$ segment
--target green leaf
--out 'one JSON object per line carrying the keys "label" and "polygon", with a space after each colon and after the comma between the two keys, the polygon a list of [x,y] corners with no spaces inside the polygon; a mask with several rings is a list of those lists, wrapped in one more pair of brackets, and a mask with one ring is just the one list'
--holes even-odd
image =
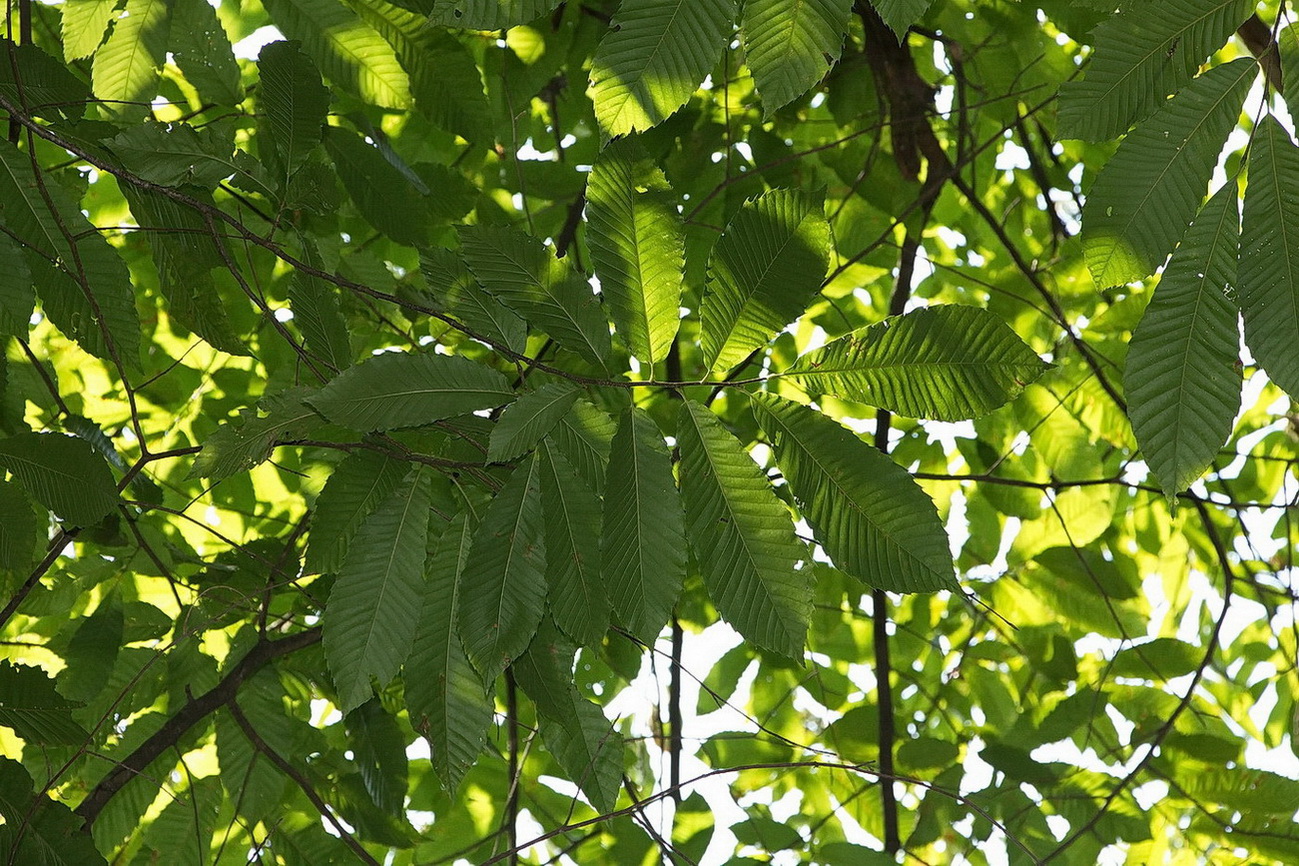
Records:
{"label": "green leaf", "polygon": [[1010,401],[1046,370],[1046,365],[997,315],[975,307],[942,305],[916,310],[857,331],[802,356],[785,375],[814,392],[866,403],[909,417],[954,421],[983,415]]}
{"label": "green leaf", "polygon": [[35,296],[30,272],[18,247],[6,236],[0,236],[0,335],[25,336],[30,328],[30,318],[34,308]]}
{"label": "green leaf", "polygon": [[598,496],[603,493],[611,444],[618,426],[607,414],[584,399],[579,399],[573,406],[571,412],[562,418],[548,437],[577,471],[578,475]]}
{"label": "green leaf", "polygon": [[921,18],[932,4],[934,0],[871,0],[871,4],[876,10],[881,18],[898,37],[900,43],[904,40],[907,30]]}
{"label": "green leaf", "polygon": [[1150,641],[1125,648],[1116,654],[1109,669],[1110,676],[1122,677],[1151,678],[1159,680],[1169,680],[1195,671],[1204,659],[1205,650],[1173,638],[1157,638]]}
{"label": "green leaf", "polygon": [[280,440],[301,437],[320,424],[320,419],[304,400],[314,392],[307,387],[294,387],[285,391],[263,397],[258,403],[259,412],[243,410],[239,421],[224,424],[204,442],[203,449],[195,459],[188,478],[202,477],[217,481],[249,470],[268,459]]}
{"label": "green leaf", "polygon": [[[15,572],[26,572],[34,563],[34,553],[38,539],[44,539],[44,534],[38,535],[37,516],[21,485],[0,480],[0,513],[6,517],[0,524],[0,570],[9,570]],[[41,523],[43,528],[47,520],[42,516]]]}
{"label": "green leaf", "polygon": [[513,229],[501,227],[463,226],[458,229],[462,253],[469,268],[484,287],[527,321],[546,331],[561,344],[596,365],[603,366],[611,350],[609,329],[598,299],[585,279],[571,269],[565,260],[558,259],[540,240]]}
{"label": "green leaf", "polygon": [[233,142],[212,127],[198,129],[183,123],[162,124],[150,121],[132,126],[107,142],[107,146],[115,152],[126,167],[142,178],[158,185],[176,187],[184,185],[198,186],[210,191],[222,180],[238,172],[234,159]]}
{"label": "green leaf", "polygon": [[[203,215],[153,190],[126,185],[123,191],[138,224],[149,227],[148,239],[160,280],[160,287],[167,300],[167,311],[174,323],[191,331],[219,350],[236,355],[248,355],[249,351],[229,320],[225,301],[212,275],[212,269],[225,267]],[[187,190],[187,194],[201,199],[204,195],[196,190]]]}
{"label": "green leaf", "polygon": [[752,71],[766,116],[770,117],[776,110],[802,95],[819,82],[839,58],[853,5],[851,0],[809,0],[793,4],[780,0],[748,0],[744,6],[741,24],[746,62]]}
{"label": "green leaf", "polygon": [[583,698],[574,685],[572,676],[573,648],[558,639],[553,627],[541,631],[526,652],[512,667],[520,686],[536,703],[543,740],[570,778],[576,782],[599,812],[605,813],[614,809],[621,784],[623,763],[623,742],[598,706]]}
{"label": "green leaf", "polygon": [[13,863],[36,864],[43,866],[106,866],[106,861],[96,848],[93,839],[81,819],[65,805],[41,793],[35,793],[33,779],[18,761],[0,757],[0,815],[5,821],[0,827],[0,848]]}
{"label": "green leaf", "polygon": [[64,59],[69,62],[89,56],[100,46],[111,22],[117,4],[116,0],[67,0],[63,6],[61,19]]}
{"label": "green leaf", "polygon": [[801,314],[817,292],[828,267],[830,232],[820,197],[791,190],[772,190],[745,204],[729,224],[710,255],[708,285],[701,309],[701,340],[708,365],[715,371],[733,367]]}
{"label": "green leaf", "polygon": [[[351,364],[353,355],[346,323],[341,312],[337,293],[327,282],[298,269],[289,281],[288,296],[294,315],[294,322],[303,336],[306,350],[322,360],[333,370],[347,369]],[[303,263],[324,270],[324,263],[308,236],[300,236]]]}
{"label": "green leaf", "polygon": [[330,475],[316,502],[306,549],[304,567],[306,573],[333,573],[341,568],[353,539],[362,525],[378,506],[387,500],[408,472],[409,462],[367,450],[358,450],[345,458]]}
{"label": "green leaf", "polygon": [[244,93],[241,81],[241,72],[228,36],[217,16],[213,6],[203,0],[173,0],[172,12],[173,24],[170,49],[177,65],[199,94],[202,101],[219,105],[234,106],[243,100]]}
{"label": "green leaf", "polygon": [[1259,70],[1254,60],[1243,59],[1209,70],[1164,104],[1151,118],[1136,127],[1102,171],[1089,193],[1083,215],[1085,256],[1096,286],[1104,288],[1140,279],[1154,273],[1183,235],[1204,199],[1206,188],[1226,137],[1236,125],[1244,98]]}
{"label": "green leaf", "polygon": [[1130,342],[1124,380],[1133,432],[1149,466],[1167,495],[1173,496],[1187,488],[1208,467],[1229,435],[1240,402],[1242,373],[1237,366],[1239,352],[1238,311],[1230,296],[1236,283],[1240,227],[1237,184],[1229,181],[1203,208],[1165,270]]}
{"label": "green leaf", "polygon": [[1115,138],[1160,107],[1165,97],[1189,81],[1210,53],[1220,48],[1253,9],[1250,0],[1160,0],[1128,5],[1098,26],[1089,39],[1097,47],[1081,81],[1062,83],[1060,90],[1059,137],[1097,141]]}
{"label": "green leaf", "polygon": [[396,49],[400,61],[410,77],[410,87],[416,108],[436,124],[473,142],[486,141],[492,137],[491,113],[484,90],[480,71],[468,49],[453,36],[429,26],[429,19],[381,0],[351,0],[353,8]]}
{"label": "green leaf", "polygon": [[[264,818],[284,801],[286,784],[291,784],[285,775],[257,750],[227,712],[216,715],[216,745],[222,782],[228,792],[238,800],[240,816],[255,821]],[[295,739],[301,737],[305,723],[288,717],[285,690],[275,671],[264,669],[245,681],[238,697],[238,708],[266,745],[283,757],[295,752]]]}
{"label": "green leaf", "polygon": [[380,811],[399,818],[404,815],[409,769],[405,746],[405,737],[395,719],[386,711],[378,698],[372,698],[348,714],[344,720],[355,762],[359,768],[365,788]]}
{"label": "green leaf", "polygon": [[98,696],[109,682],[124,638],[124,614],[118,596],[112,595],[100,602],[93,614],[81,619],[62,657],[68,665],[59,676],[58,690],[63,696],[75,701],[87,702]]}
{"label": "green leaf", "polygon": [[33,44],[16,45],[7,39],[0,39],[0,92],[31,116],[58,120],[79,118],[84,110],[84,104],[90,97],[89,87],[61,62]]}
{"label": "green leaf", "polygon": [[88,443],[76,437],[53,433],[24,433],[0,440],[0,465],[11,472],[34,499],[52,511],[61,519],[75,526],[90,526],[115,510],[118,501],[116,485],[106,462]]}
{"label": "green leaf", "polygon": [[399,488],[364,522],[352,542],[326,606],[323,639],[326,657],[337,690],[339,708],[346,714],[371,698],[371,676],[385,686],[408,656],[420,616],[424,592],[423,577],[431,498],[431,471],[421,467],[412,470]]}
{"label": "green leaf", "polygon": [[258,59],[259,82],[258,103],[265,114],[267,131],[287,171],[292,173],[321,141],[330,101],[329,91],[322,83],[316,67],[294,42],[272,42],[263,48]]}
{"label": "green leaf", "polygon": [[409,80],[392,47],[374,29],[360,20],[354,12],[335,0],[268,0],[264,4],[273,21],[288,38],[301,41],[303,50],[326,76],[349,92],[368,103],[390,109],[410,108]]}
{"label": "green leaf", "polygon": [[556,383],[546,383],[535,391],[527,393],[505,409],[492,429],[487,457],[490,462],[507,462],[527,454],[569,411],[580,393],[573,387]]}
{"label": "green leaf", "polygon": [[788,509],[777,499],[768,480],[740,443],[708,408],[690,399],[682,403],[677,429],[681,455],[680,480],[688,535],[705,584],[721,615],[749,641],[794,659],[801,659],[812,602],[807,569],[795,570],[796,562],[807,558],[807,550],[797,539]]}
{"label": "green leaf", "polygon": [[586,483],[577,477],[576,471],[553,442],[547,439],[538,450],[541,466],[542,502],[545,515],[546,579],[550,589],[549,603],[550,613],[556,624],[576,642],[589,646],[598,645],[609,625],[609,604],[601,572],[600,532],[601,510],[599,499]]}
{"label": "green leaf", "polygon": [[1239,268],[1239,298],[1244,321],[1244,338],[1251,352],[1273,382],[1293,397],[1299,394],[1299,316],[1299,151],[1279,123],[1269,114],[1257,126],[1249,158],[1249,183],[1244,203]]}
{"label": "green leaf", "polygon": [[685,576],[686,556],[683,512],[673,479],[670,455],[658,429],[645,411],[635,408],[625,411],[612,442],[605,487],[602,550],[606,589],[619,619],[635,637],[650,644],[667,621],[681,591]]}
{"label": "green leaf", "polygon": [[646,365],[647,372],[666,358],[680,323],[679,306],[684,272],[684,230],[669,195],[667,180],[636,141],[626,140],[613,143],[600,154],[590,173],[587,188],[588,237],[603,296],[608,301],[611,317],[633,355]]}
{"label": "green leaf", "polygon": [[535,456],[517,468],[503,488],[496,495],[475,532],[469,558],[459,577],[457,615],[459,631],[470,660],[488,684],[528,647],[543,614],[546,594],[544,529],[540,485],[540,458]]}
{"label": "green leaf", "polygon": [[171,28],[170,3],[165,0],[127,0],[123,14],[114,21],[113,29],[104,45],[95,52],[92,74],[93,92],[107,110],[129,117],[144,117],[158,89],[158,75],[165,60]]}
{"label": "green leaf", "polygon": [[759,423],[775,451],[775,459],[816,538],[838,568],[876,588],[897,592],[918,592],[957,588],[947,537],[933,502],[903,468],[831,419],[818,412],[762,392],[752,397]]}
{"label": "green leaf", "polygon": [[447,26],[481,30],[501,30],[532,21],[554,9],[560,0],[434,0],[430,21]]}
{"label": "green leaf", "polygon": [[89,734],[73,720],[71,711],[82,705],[65,699],[57,693],[54,681],[41,668],[0,661],[0,725],[12,728],[15,734],[33,746],[48,745],[80,745],[89,738]]}
{"label": "green leaf", "polygon": [[451,250],[434,248],[421,250],[421,268],[431,291],[438,300],[436,306],[444,308],[462,320],[467,326],[488,339],[497,340],[510,351],[521,353],[526,349],[527,326],[520,317],[481,287],[460,256]]}
{"label": "green leaf", "polygon": [[462,511],[443,534],[428,564],[424,603],[411,654],[405,669],[405,694],[411,724],[430,744],[432,764],[445,788],[453,793],[484,747],[495,709],[482,681],[470,663],[456,627],[457,587],[470,554],[474,527]]}
{"label": "green leaf", "polygon": [[729,40],[736,12],[736,0],[623,0],[596,52],[591,65],[592,96],[598,121],[607,136],[614,137],[655,127],[685,104],[717,62]]}
{"label": "green leaf", "polygon": [[429,229],[428,211],[424,198],[399,170],[388,161],[378,149],[367,144],[356,134],[338,127],[329,127],[325,139],[325,145],[338,170],[344,187],[362,215],[368,222],[398,243],[417,246],[427,242]]}
{"label": "green leaf", "polygon": [[390,353],[373,357],[345,371],[330,382],[308,402],[329,420],[358,431],[388,430],[429,424],[447,418],[505,404],[514,396],[505,377],[495,370],[461,356],[449,356],[430,353]]}

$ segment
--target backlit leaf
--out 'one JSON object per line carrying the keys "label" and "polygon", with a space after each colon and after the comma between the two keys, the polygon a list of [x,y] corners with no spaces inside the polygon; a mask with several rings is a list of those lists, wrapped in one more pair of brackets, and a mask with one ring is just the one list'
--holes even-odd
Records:
{"label": "backlit leaf", "polygon": [[[793,4],[779,0],[749,0],[744,5],[741,27],[744,43],[746,62],[752,71],[767,116],[815,86],[839,57],[852,8],[852,0],[814,0]],[[876,0],[877,8],[888,0]]]}
{"label": "backlit leaf", "polygon": [[97,522],[115,509],[118,502],[116,484],[106,462],[87,442],[76,437],[55,433],[24,433],[0,440],[0,465],[12,473],[34,499],[52,511],[61,519],[75,526],[87,526]]}

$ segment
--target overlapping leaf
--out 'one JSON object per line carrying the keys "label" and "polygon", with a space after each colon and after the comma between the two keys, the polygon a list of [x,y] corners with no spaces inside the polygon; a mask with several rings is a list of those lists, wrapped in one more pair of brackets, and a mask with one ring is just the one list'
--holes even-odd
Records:
{"label": "overlapping leaf", "polygon": [[81,705],[63,698],[56,690],[54,680],[40,668],[28,665],[17,665],[5,661],[0,663],[0,692],[4,697],[0,701],[0,725],[11,728],[16,735],[33,746],[56,745],[76,745],[86,741],[88,734],[73,718],[71,711]]}
{"label": "overlapping leaf", "polygon": [[410,464],[397,458],[367,450],[361,450],[347,456],[333,471],[316,501],[305,556],[306,573],[333,573],[341,567],[352,540],[363,523],[378,506],[387,500],[407,473]]}
{"label": "overlapping leaf", "polygon": [[492,431],[489,442],[488,459],[493,462],[505,462],[524,455],[533,449],[539,440],[547,434],[569,410],[580,393],[574,388],[554,383],[547,383],[535,391],[525,394],[504,410]]}
{"label": "overlapping leaf", "polygon": [[457,620],[466,652],[485,682],[491,682],[527,648],[543,615],[546,592],[544,523],[542,513],[540,460],[536,456],[519,466],[492,502],[475,532],[472,547],[458,584]]}
{"label": "overlapping leaf", "polygon": [[330,382],[307,402],[329,420],[358,431],[387,430],[422,425],[459,415],[503,405],[514,398],[506,378],[497,371],[460,356],[448,356],[429,353],[384,353],[348,369]]}
{"label": "overlapping leaf", "polygon": [[[157,90],[158,74],[164,62],[171,28],[170,5],[166,0],[128,0],[122,15],[116,19],[107,41],[95,53],[92,71],[92,85],[95,96],[104,101],[110,110],[130,116],[144,116]],[[87,42],[93,37],[87,34]]]}
{"label": "overlapping leaf", "polygon": [[482,30],[499,30],[530,22],[554,9],[560,0],[434,0],[430,20],[446,26]]}
{"label": "overlapping leaf", "polygon": [[924,308],[878,323],[806,354],[785,374],[814,392],[867,403],[907,416],[951,421],[981,416],[1011,400],[1047,368],[1040,358],[995,314],[974,307],[946,305]]}
{"label": "overlapping leaf", "polygon": [[898,592],[918,592],[957,588],[946,534],[933,502],[900,466],[833,420],[809,408],[764,393],[753,396],[758,421],[775,451],[775,459],[816,538],[838,568],[877,588]]}
{"label": "overlapping leaf", "polygon": [[416,246],[427,242],[429,227],[428,211],[423,196],[395,166],[385,159],[378,149],[367,144],[355,133],[336,127],[329,127],[324,143],[337,168],[344,187],[362,215],[372,225],[399,243]]}
{"label": "overlapping leaf", "polygon": [[463,512],[446,528],[428,564],[424,603],[411,654],[405,669],[405,696],[412,726],[429,741],[433,766],[444,786],[453,792],[482,750],[494,708],[481,679],[470,663],[456,627],[457,589],[471,549],[474,527]]}
{"label": "overlapping leaf", "polygon": [[1126,362],[1125,387],[1134,434],[1150,468],[1168,496],[1181,492],[1207,468],[1229,435],[1240,402],[1241,372],[1238,367],[1238,310],[1230,297],[1236,283],[1240,225],[1237,184],[1229,182],[1205,205],[1166,268],[1130,344]]}
{"label": "overlapping leaf", "polygon": [[1244,338],[1251,352],[1273,382],[1292,396],[1299,395],[1299,276],[1299,151],[1276,119],[1268,115],[1257,125],[1249,160],[1249,183],[1244,203],[1239,270],[1239,299],[1244,322]]}
{"label": "overlapping leaf", "polygon": [[736,0],[628,0],[621,4],[592,61],[591,80],[596,117],[608,137],[648,129],[660,123],[684,105],[716,63],[730,37],[736,11]]}
{"label": "overlapping leaf", "polygon": [[932,4],[934,0],[871,0],[871,4],[876,10],[882,19],[897,35],[900,42],[904,39],[907,30],[921,18]]}
{"label": "overlapping leaf", "polygon": [[27,333],[35,301],[35,295],[29,269],[19,249],[8,237],[0,237],[0,334],[23,335]]}
{"label": "overlapping leaf", "polygon": [[111,22],[116,4],[115,0],[67,0],[62,9],[61,21],[64,59],[70,61],[89,56],[100,46]]}
{"label": "overlapping leaf", "polygon": [[1243,101],[1258,71],[1255,61],[1243,59],[1214,68],[1196,79],[1139,126],[1126,139],[1098,177],[1088,195],[1083,217],[1085,257],[1096,284],[1103,288],[1141,279],[1154,273],[1185,232],[1203,200],[1210,177],[1226,137],[1237,122]]}
{"label": "overlapping leaf", "polygon": [[578,478],[575,470],[553,442],[547,440],[537,449],[541,465],[542,501],[545,517],[546,559],[546,578],[550,589],[549,600],[550,614],[560,629],[579,644],[597,646],[608,627],[609,603],[601,571],[600,531],[601,513],[599,500],[590,487]]}
{"label": "overlapping leaf", "polygon": [[684,517],[672,474],[671,462],[663,438],[651,418],[638,408],[625,411],[611,446],[604,500],[602,548],[606,588],[616,614],[631,633],[644,642],[652,642],[667,621],[682,588],[686,563]]}
{"label": "overlapping leaf", "polygon": [[709,281],[701,312],[701,337],[705,357],[712,370],[726,370],[763,345],[800,314],[815,295],[827,270],[831,235],[820,198],[791,190],[772,190],[743,205],[715,246],[709,261]]}
{"label": "overlapping leaf", "polygon": [[752,71],[767,116],[803,94],[820,81],[839,58],[852,8],[852,0],[809,0],[793,4],[780,0],[749,0],[744,5],[741,24],[746,62]]}
{"label": "overlapping leaf", "polygon": [[497,340],[509,350],[520,353],[527,347],[527,325],[518,315],[481,287],[460,256],[448,249],[426,249],[421,251],[421,270],[436,301],[436,306],[454,314],[470,328],[489,340]]}
{"label": "overlapping leaf", "polygon": [[171,51],[177,65],[205,102],[220,105],[235,105],[243,99],[244,93],[241,81],[241,72],[234,55],[231,43],[212,6],[204,0],[173,0],[172,16]]}
{"label": "overlapping leaf", "polygon": [[549,436],[559,450],[573,466],[581,478],[598,494],[603,493],[611,445],[618,426],[607,414],[584,399],[579,399],[573,406],[571,412],[560,420]]}
{"label": "overlapping leaf", "polygon": [[681,490],[687,521],[687,533],[704,581],[721,615],[751,642],[792,658],[801,658],[811,606],[811,591],[805,570],[795,570],[795,563],[806,556],[806,548],[797,541],[788,509],[776,497],[767,478],[711,410],[690,400],[683,402],[678,421],[678,439],[681,452]]}
{"label": "overlapping leaf", "polygon": [[1188,82],[1210,53],[1218,49],[1254,8],[1250,0],[1159,0],[1128,5],[1099,26],[1090,38],[1097,48],[1081,81],[1064,83],[1060,90],[1059,134],[1063,137],[1097,140],[1113,139],[1160,106],[1162,99]]}
{"label": "overlapping leaf", "polygon": [[424,595],[423,577],[431,497],[431,477],[427,469],[413,469],[396,491],[369,516],[353,540],[327,603],[323,637],[326,658],[337,690],[339,707],[345,714],[371,698],[371,676],[382,686],[395,675],[409,653],[419,619]]}
{"label": "overlapping leaf", "polygon": [[248,470],[267,460],[280,440],[304,435],[321,423],[319,417],[304,400],[313,393],[310,388],[296,387],[261,398],[258,404],[259,412],[246,410],[237,421],[224,424],[204,442],[203,449],[195,459],[189,476],[220,480]]}
{"label": "overlapping leaf", "polygon": [[301,41],[303,49],[325,75],[351,93],[374,105],[396,109],[407,108],[410,104],[409,80],[392,47],[371,27],[360,20],[354,12],[336,0],[267,0],[265,5],[274,22],[287,37]]}
{"label": "overlapping leaf", "polygon": [[262,48],[258,62],[259,79],[258,102],[264,112],[269,136],[287,171],[292,172],[321,141],[330,99],[329,91],[321,82],[319,73],[310,59],[290,42],[273,42]]}
{"label": "overlapping leaf", "polygon": [[0,440],[0,465],[12,473],[34,499],[52,511],[60,518],[76,526],[87,526],[95,523],[115,509],[118,499],[115,481],[106,462],[87,442],[76,437],[53,433],[23,433]]}
{"label": "overlapping leaf", "polygon": [[459,230],[462,253],[469,268],[484,287],[526,320],[547,332],[561,344],[596,365],[603,365],[611,349],[608,325],[597,298],[586,281],[535,238],[513,229],[497,227],[465,226]]}
{"label": "overlapping leaf", "polygon": [[680,324],[679,306],[684,270],[684,233],[681,222],[664,190],[668,186],[661,170],[654,166],[637,142],[629,140],[614,143],[603,151],[590,172],[587,189],[587,211],[589,240],[603,295],[608,301],[612,318],[632,354],[650,368],[665,358]]}

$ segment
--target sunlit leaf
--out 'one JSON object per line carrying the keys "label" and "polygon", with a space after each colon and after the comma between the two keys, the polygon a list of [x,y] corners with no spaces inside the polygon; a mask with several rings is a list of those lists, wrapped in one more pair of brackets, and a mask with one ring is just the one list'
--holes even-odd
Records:
{"label": "sunlit leaf", "polygon": [[752,70],[767,115],[802,95],[819,82],[839,58],[852,7],[852,0],[816,0],[792,5],[778,0],[750,0],[744,4],[741,26],[747,63]]}

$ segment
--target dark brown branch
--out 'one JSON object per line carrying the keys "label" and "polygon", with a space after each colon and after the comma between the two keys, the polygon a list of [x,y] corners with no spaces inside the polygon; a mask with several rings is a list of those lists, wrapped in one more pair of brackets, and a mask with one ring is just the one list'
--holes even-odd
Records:
{"label": "dark brown branch", "polygon": [[109,802],[132,778],[143,773],[153,761],[178,742],[189,729],[224,705],[231,702],[241,686],[249,677],[273,660],[317,643],[321,637],[320,627],[316,627],[273,641],[259,641],[213,689],[196,698],[191,698],[152,735],[121,761],[100,781],[74,811],[91,826]]}

